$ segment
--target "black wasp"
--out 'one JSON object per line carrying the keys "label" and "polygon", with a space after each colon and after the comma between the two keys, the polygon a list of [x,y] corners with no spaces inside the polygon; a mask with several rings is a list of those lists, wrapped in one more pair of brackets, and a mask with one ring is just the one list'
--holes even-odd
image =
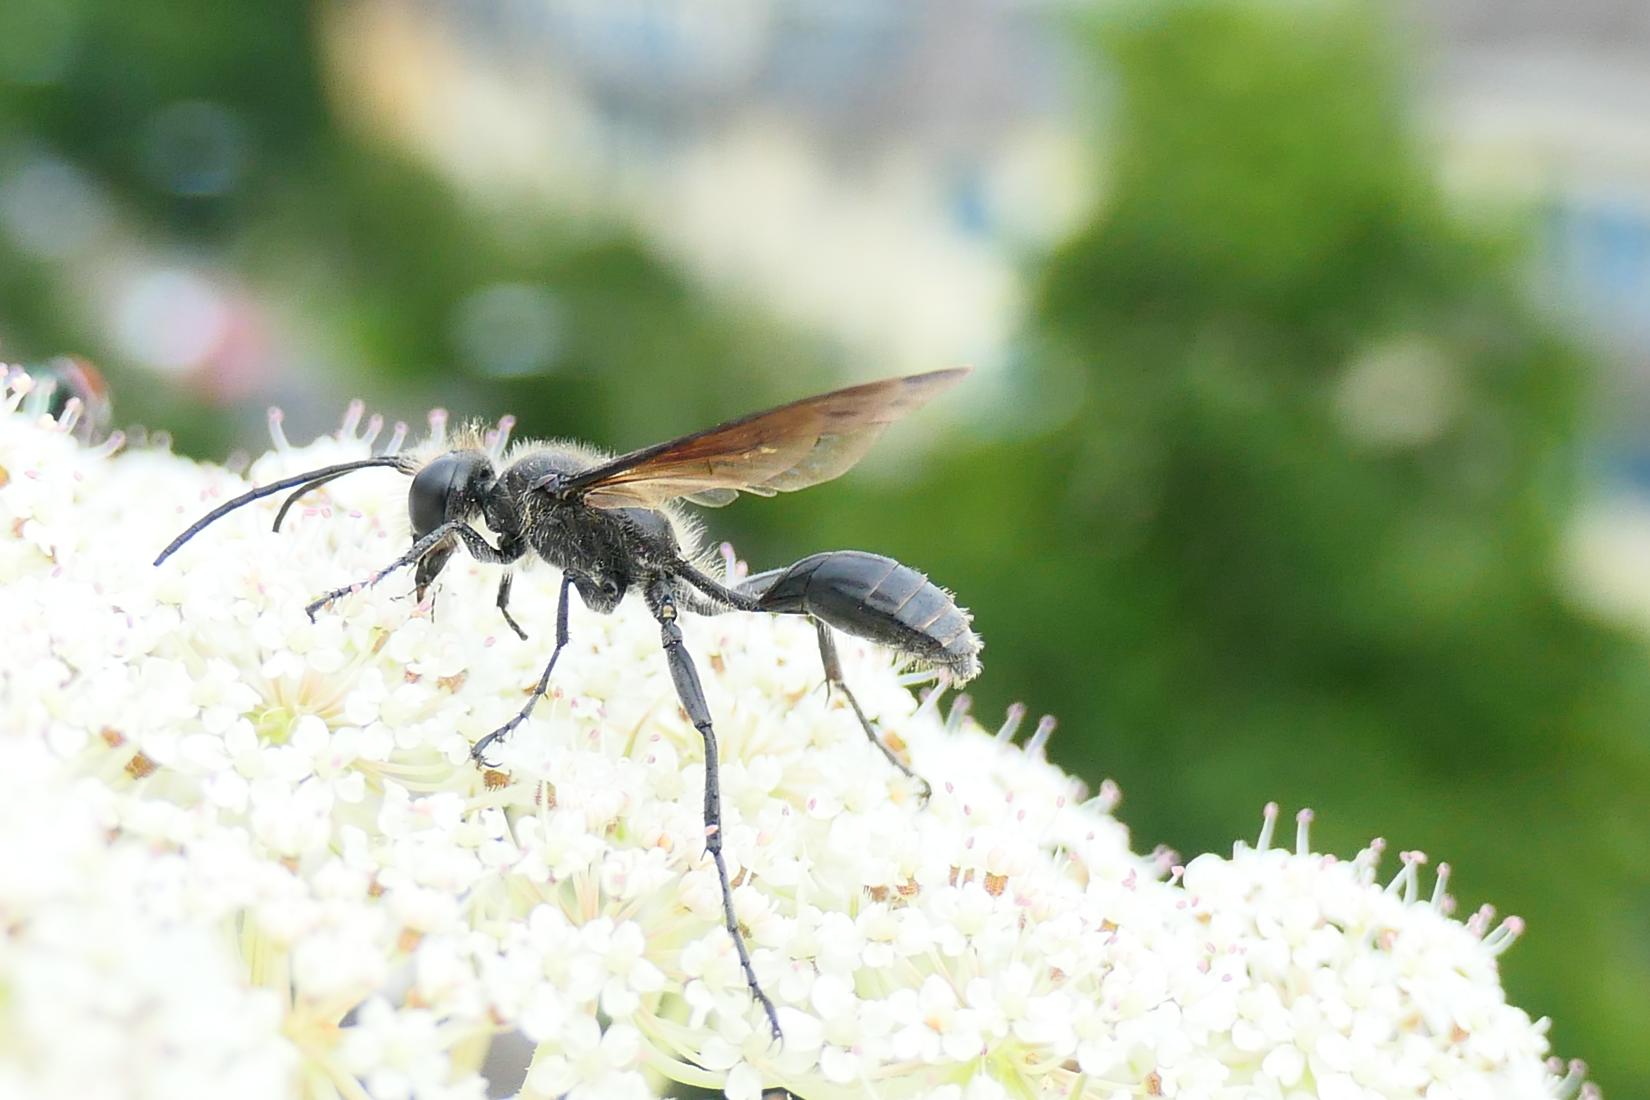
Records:
{"label": "black wasp", "polygon": [[[812,397],[616,457],[564,442],[519,445],[500,471],[480,447],[452,450],[424,462],[403,452],[320,468],[260,487],[213,509],[160,552],[157,566],[213,521],[258,498],[293,489],[277,514],[274,528],[301,496],[349,472],[378,465],[413,476],[408,499],[413,541],[409,551],[364,581],[325,593],[306,607],[311,617],[326,605],[405,566],[413,565],[420,599],[460,544],[480,561],[508,565],[531,553],[561,569],[555,649],[521,712],[473,746],[475,761],[531,715],[569,638],[569,589],[595,612],[610,613],[630,591],[639,592],[661,628],[661,639],[680,704],[703,737],[705,752],[704,820],[707,846],[719,874],[725,920],[753,997],[762,1005],[776,1040],[780,1031],[774,1007],[759,985],[734,914],[721,837],[716,738],[700,682],[677,621],[682,610],[707,615],[736,611],[807,615],[815,625],[826,682],[846,697],[867,737],[907,776],[921,783],[878,737],[842,678],[831,627],[879,643],[964,682],[978,673],[980,644],[966,612],[924,575],[887,557],[861,551],[827,551],[727,586],[707,575],[693,559],[691,538],[675,502],[721,507],[743,492],[766,496],[806,488],[839,476],[860,459],[883,429],[959,381],[969,372],[965,367],[867,383]],[[513,631],[527,638],[508,610],[512,576],[506,571],[498,586],[497,605]],[[472,525],[479,517],[496,537],[496,545]]]}

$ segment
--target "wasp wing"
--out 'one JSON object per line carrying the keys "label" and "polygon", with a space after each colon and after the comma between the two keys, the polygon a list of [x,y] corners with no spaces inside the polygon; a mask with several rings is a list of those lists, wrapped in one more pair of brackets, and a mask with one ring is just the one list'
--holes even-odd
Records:
{"label": "wasp wing", "polygon": [[957,368],[863,384],[804,399],[623,455],[560,482],[557,490],[598,508],[655,507],[679,497],[712,507],[730,503],[739,492],[766,495],[799,490],[838,477],[859,460],[885,428],[964,378],[969,368]]}

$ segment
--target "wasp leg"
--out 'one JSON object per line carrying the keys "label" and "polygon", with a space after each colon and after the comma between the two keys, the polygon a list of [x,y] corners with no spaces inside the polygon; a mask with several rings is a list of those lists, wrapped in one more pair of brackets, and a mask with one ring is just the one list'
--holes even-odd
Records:
{"label": "wasp leg", "polygon": [[556,634],[556,643],[551,656],[539,680],[521,711],[507,723],[485,736],[474,745],[471,752],[472,759],[479,765],[488,766],[484,753],[489,747],[507,736],[530,716],[538,700],[546,694],[553,670],[561,653],[569,641],[568,617],[569,613],[569,590],[572,584],[572,578],[564,574],[558,600]]}
{"label": "wasp leg", "polygon": [[903,762],[878,735],[843,678],[839,657],[830,628],[822,621],[815,617],[814,622],[818,639],[820,653],[828,688],[838,690],[847,700],[867,738],[895,768],[920,786],[920,799],[926,804],[932,793],[931,785]]}
{"label": "wasp leg", "polygon": [[528,640],[528,635],[509,612],[508,607],[513,579],[513,574],[507,571],[501,577],[497,595],[497,607],[510,627],[524,641]]}
{"label": "wasp leg", "polygon": [[660,581],[650,586],[647,592],[648,602],[661,627],[661,638],[679,701],[703,739],[705,750],[705,782],[703,815],[707,849],[715,864],[720,884],[726,928],[733,941],[751,994],[765,1012],[774,1041],[782,1041],[782,1036],[774,1005],[759,984],[735,914],[723,849],[717,742],[701,683],[677,622],[677,608],[667,582]]}
{"label": "wasp leg", "polygon": [[305,609],[312,622],[317,611],[335,600],[361,589],[373,586],[391,573],[416,562],[439,545],[445,539],[454,535],[460,537],[472,555],[481,561],[502,564],[517,560],[526,550],[518,547],[513,553],[493,547],[486,539],[463,521],[447,521],[416,541],[407,553],[363,581],[329,591],[308,604]]}

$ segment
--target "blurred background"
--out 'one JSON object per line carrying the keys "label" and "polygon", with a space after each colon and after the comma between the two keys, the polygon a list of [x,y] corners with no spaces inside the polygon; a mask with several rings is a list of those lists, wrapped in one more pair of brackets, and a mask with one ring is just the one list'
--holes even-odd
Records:
{"label": "blurred background", "polygon": [[988,644],[974,709],[988,725],[1016,698],[1061,719],[1051,755],[1092,782],[1115,777],[1139,846],[1215,851],[1256,830],[1265,800],[1317,809],[1319,845],[1349,854],[1374,835],[1452,863],[1463,912],[1487,900],[1531,925],[1504,963],[1509,991],[1618,1098],[1650,1091],[1650,329],[1650,7],[1626,0],[1437,0],[1396,16],[1342,0],[1101,0],[1087,4],[957,0],[358,0],[330,3],[7,0],[0,7],[0,360],[35,363],[76,354],[103,371],[121,424],[168,430],[182,451],[212,460],[265,446],[264,407],[281,404],[294,439],[331,431],[350,396],[417,426],[431,405],[625,449],[842,383],[969,362],[976,376],[884,441],[851,477],[798,496],[746,502],[707,519],[760,568],[837,546],[893,553],[961,593]]}

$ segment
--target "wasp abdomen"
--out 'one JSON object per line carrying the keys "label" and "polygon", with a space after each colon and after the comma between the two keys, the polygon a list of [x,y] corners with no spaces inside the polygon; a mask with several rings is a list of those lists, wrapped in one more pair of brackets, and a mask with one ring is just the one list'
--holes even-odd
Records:
{"label": "wasp abdomen", "polygon": [[959,683],[978,674],[980,642],[971,630],[969,616],[947,593],[921,573],[890,558],[862,551],[834,551],[811,555],[786,568],[754,575],[738,587],[742,593],[757,597],[764,612],[810,614],[836,628],[948,669]]}

